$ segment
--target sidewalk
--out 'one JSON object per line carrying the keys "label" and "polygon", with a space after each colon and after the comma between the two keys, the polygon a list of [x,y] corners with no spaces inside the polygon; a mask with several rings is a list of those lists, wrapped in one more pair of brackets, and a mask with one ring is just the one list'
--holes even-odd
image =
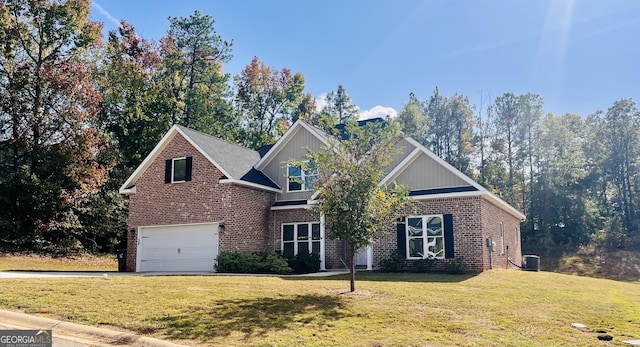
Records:
{"label": "sidewalk", "polygon": [[91,327],[47,318],[43,318],[16,312],[0,310],[0,326],[6,327],[12,329],[41,330],[51,330],[54,337],[59,337],[76,342],[80,345],[93,346],[125,346],[148,347],[177,347],[186,346],[153,338],[137,335],[130,333],[115,331],[107,329]]}

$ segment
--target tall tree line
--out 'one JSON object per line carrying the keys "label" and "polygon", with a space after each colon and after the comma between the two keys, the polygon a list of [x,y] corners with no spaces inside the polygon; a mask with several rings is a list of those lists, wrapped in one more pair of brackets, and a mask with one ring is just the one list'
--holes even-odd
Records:
{"label": "tall tree line", "polygon": [[638,200],[640,177],[640,113],[634,99],[620,99],[605,111],[598,111],[586,117],[574,114],[557,115],[544,113],[544,101],[540,95],[529,93],[520,95],[505,93],[489,101],[485,98],[479,108],[472,106],[467,98],[456,94],[450,97],[443,96],[437,88],[429,98],[420,101],[413,93],[398,114],[406,134],[413,137],[451,164],[479,182],[527,215],[522,231],[525,248],[532,251],[544,251],[567,246],[574,247],[595,242],[610,248],[634,248],[640,244],[640,224]]}
{"label": "tall tree line", "polygon": [[[73,251],[108,252],[121,245],[125,238],[127,210],[126,199],[117,190],[174,123],[254,148],[275,142],[296,119],[304,119],[324,128],[356,118],[358,110],[342,85],[327,95],[325,106],[317,113],[314,97],[305,91],[305,76],[284,67],[275,68],[255,57],[236,77],[225,72],[224,67],[233,57],[233,42],[218,35],[212,16],[197,11],[187,17],[168,17],[166,35],[158,41],[143,39],[126,21],[102,38],[102,25],[89,19],[90,0],[0,0],[0,215],[0,251],[68,252]],[[577,245],[597,241],[611,247],[629,247],[640,243],[639,201],[640,115],[633,99],[618,100],[606,110],[586,116],[545,114],[543,99],[540,95],[506,93],[491,100],[485,97],[477,108],[463,95],[445,96],[436,88],[432,95],[422,101],[413,93],[398,115],[406,133],[528,215],[522,234],[527,247],[549,248],[555,246]]]}
{"label": "tall tree line", "polygon": [[125,239],[127,211],[126,199],[117,190],[173,124],[180,124],[228,140],[256,148],[275,141],[298,118],[310,119],[316,107],[313,98],[305,91],[304,76],[298,72],[270,67],[256,57],[234,78],[224,71],[224,65],[232,59],[233,40],[224,40],[215,30],[215,20],[209,15],[196,11],[188,17],[168,17],[166,35],[158,41],[147,40],[138,36],[134,27],[124,21],[103,40],[101,24],[90,20],[90,0],[0,0],[0,172],[0,251],[71,252],[75,251],[108,252],[121,245]]}

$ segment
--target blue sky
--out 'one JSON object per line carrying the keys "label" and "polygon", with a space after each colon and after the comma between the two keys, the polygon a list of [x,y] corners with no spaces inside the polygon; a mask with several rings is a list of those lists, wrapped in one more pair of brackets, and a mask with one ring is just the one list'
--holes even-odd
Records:
{"label": "blue sky", "polygon": [[437,85],[443,95],[464,94],[477,107],[506,92],[521,94],[529,92],[541,94],[545,101],[545,111],[560,114],[571,112],[585,116],[599,109],[606,110],[619,98],[632,98],[640,103],[640,0],[544,0],[527,1],[505,0],[450,1],[386,0],[336,0],[314,1],[288,0],[211,0],[207,1],[183,0],[100,0],[92,4],[92,18],[105,23],[105,30],[115,29],[118,20],[123,19],[133,25],[140,36],[156,40],[167,34],[169,16],[189,16],[195,9],[216,19],[215,29],[226,40],[233,40],[233,59],[225,65],[225,72],[237,74],[256,56],[268,65],[280,69],[285,67],[305,75],[307,91],[319,99],[342,84],[365,118],[399,111],[412,91],[421,100],[428,99]]}

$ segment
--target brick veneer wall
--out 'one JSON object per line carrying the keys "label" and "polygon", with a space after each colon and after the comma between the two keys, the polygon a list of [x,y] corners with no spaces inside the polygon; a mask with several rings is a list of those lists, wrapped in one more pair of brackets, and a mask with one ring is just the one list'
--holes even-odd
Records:
{"label": "brick veneer wall", "polygon": [[[516,264],[520,264],[522,256],[521,251],[520,220],[505,211],[488,200],[483,198],[482,203],[482,214],[483,234],[484,238],[492,237],[496,245],[495,252],[490,252],[486,245],[483,252],[484,270],[491,268],[501,268],[503,269],[512,267],[508,263],[508,258],[511,258]],[[504,231],[504,246],[501,234],[501,224],[503,225]]]}
{"label": "brick veneer wall", "polygon": [[[283,223],[315,222],[319,222],[320,218],[313,211],[301,208],[299,209],[273,211],[272,221],[274,221],[273,229],[273,238],[274,246],[273,250],[280,252],[281,250],[281,227]],[[345,248],[342,242],[331,240],[325,234],[325,265],[326,269],[345,268],[341,261],[345,259]]]}
{"label": "brick veneer wall", "polygon": [[[482,231],[482,227],[480,218],[481,206],[481,197],[462,197],[460,198],[441,198],[417,201],[417,204],[411,208],[407,215],[416,215],[451,214],[453,218],[454,249],[456,258],[462,258],[465,262],[470,270],[475,271],[482,271],[483,266],[482,261],[482,253],[481,249],[483,244]],[[374,256],[374,267],[378,265],[380,261],[389,257],[398,249],[397,240],[397,236],[395,226],[393,226],[391,231],[387,236],[374,246],[373,250]],[[443,270],[448,259],[443,260],[436,260],[433,270]],[[408,261],[410,267],[413,261]]]}
{"label": "brick veneer wall", "polygon": [[[506,268],[507,260],[506,245],[509,245],[509,258],[514,259],[521,259],[519,220],[481,196],[473,197],[441,198],[418,201],[416,205],[408,215],[452,214],[453,218],[454,249],[456,258],[462,258],[470,271],[483,271],[489,269],[489,254],[485,239],[490,236],[498,243],[497,252],[492,254],[493,268]],[[380,261],[389,257],[398,249],[395,225],[388,235],[373,246],[374,261],[374,267],[378,267]],[[500,245],[500,233],[499,224],[502,220],[505,227],[505,254],[499,255]],[[435,261],[433,270],[444,270],[448,259]],[[412,261],[408,261],[410,268]]]}
{"label": "brick veneer wall", "polygon": [[[218,222],[225,221],[225,231],[219,235],[219,251],[232,250],[257,251],[263,252],[271,250],[270,237],[270,208],[275,200],[275,193],[232,184],[222,184],[218,183],[223,174],[178,133],[140,177],[136,184],[136,193],[129,197],[129,228],[127,250],[127,271],[136,271],[137,228],[143,226]],[[193,156],[192,180],[188,182],[164,184],[165,159]]]}

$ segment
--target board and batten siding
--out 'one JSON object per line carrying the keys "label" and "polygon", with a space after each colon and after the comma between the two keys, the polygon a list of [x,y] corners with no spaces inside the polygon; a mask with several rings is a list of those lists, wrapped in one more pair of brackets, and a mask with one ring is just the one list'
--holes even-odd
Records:
{"label": "board and batten siding", "polygon": [[415,148],[415,146],[405,139],[402,139],[396,146],[394,150],[394,154],[393,161],[388,167],[383,168],[383,172],[386,174],[390,173],[393,169],[409,156]]}
{"label": "board and batten siding", "polygon": [[423,153],[422,153],[396,178],[396,182],[400,184],[406,185],[413,190],[418,189],[429,189],[451,187],[467,186],[470,184],[459,177],[454,173]]}
{"label": "board and batten siding", "polygon": [[281,201],[307,199],[314,193],[310,191],[287,193],[288,182],[287,173],[287,162],[290,160],[304,160],[308,157],[306,148],[316,151],[320,150],[323,145],[322,141],[302,126],[297,131],[274,157],[270,161],[266,166],[263,172],[282,188],[283,193],[278,195],[276,200]]}

